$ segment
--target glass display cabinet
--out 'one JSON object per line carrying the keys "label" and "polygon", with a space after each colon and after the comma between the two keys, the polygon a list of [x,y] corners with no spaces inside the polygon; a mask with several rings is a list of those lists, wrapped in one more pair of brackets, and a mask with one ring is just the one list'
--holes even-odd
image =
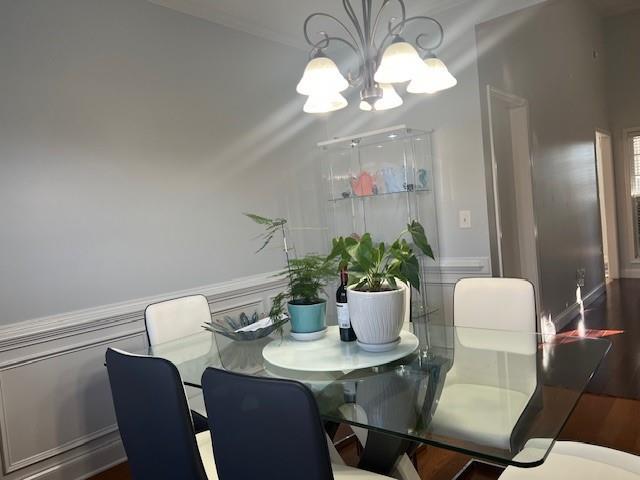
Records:
{"label": "glass display cabinet", "polygon": [[416,327],[425,320],[431,322],[442,316],[442,291],[438,275],[438,234],[431,145],[431,133],[408,128],[403,125],[318,143],[327,195],[327,222],[330,237],[370,233],[375,241],[393,242],[412,220],[418,220],[424,227],[436,260],[420,255],[423,283],[420,294],[414,291],[412,297],[412,319]]}

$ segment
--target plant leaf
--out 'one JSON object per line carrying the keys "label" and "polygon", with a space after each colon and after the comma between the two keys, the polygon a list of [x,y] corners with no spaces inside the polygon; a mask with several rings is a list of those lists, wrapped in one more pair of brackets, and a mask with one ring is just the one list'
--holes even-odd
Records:
{"label": "plant leaf", "polygon": [[428,242],[424,228],[417,220],[413,220],[407,227],[410,234],[412,238],[413,242],[424,254],[433,259],[434,255],[431,247]]}
{"label": "plant leaf", "polygon": [[356,260],[356,262],[366,269],[371,267],[373,263],[374,251],[371,235],[367,233],[362,238],[354,247],[351,247],[350,252],[351,256]]}
{"label": "plant leaf", "polygon": [[254,214],[248,213],[244,213],[244,215],[251,219],[256,223],[266,225],[264,224],[269,224],[273,223],[273,220],[268,218],[264,217]]}
{"label": "plant leaf", "polygon": [[401,273],[405,280],[409,282],[411,286],[420,292],[420,282],[419,265],[418,261],[416,257],[412,255],[406,261],[402,263]]}

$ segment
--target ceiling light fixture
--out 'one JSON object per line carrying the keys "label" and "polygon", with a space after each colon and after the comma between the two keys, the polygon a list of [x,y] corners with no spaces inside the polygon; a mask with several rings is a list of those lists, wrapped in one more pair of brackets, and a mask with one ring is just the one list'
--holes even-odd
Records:
{"label": "ceiling light fixture", "polygon": [[382,90],[382,97],[374,103],[373,107],[366,101],[362,100],[360,103],[360,109],[366,111],[381,111],[391,109],[399,106],[403,104],[403,100],[391,84],[381,84],[380,86]]}
{"label": "ceiling light fixture", "polygon": [[[431,94],[454,86],[458,83],[446,66],[434,53],[444,42],[444,31],[442,25],[432,17],[424,16],[407,17],[404,0],[383,0],[375,16],[373,16],[373,0],[362,0],[362,15],[358,17],[350,0],[341,0],[348,18],[353,25],[353,30],[335,16],[320,12],[311,14],[304,22],[304,34],[307,42],[311,47],[310,58],[296,91],[309,97],[303,109],[308,113],[325,113],[343,108],[347,105],[347,101],[341,93],[350,86],[360,88],[360,109],[368,111],[379,111],[398,107],[404,102],[392,84],[409,82],[407,89],[408,93]],[[333,44],[344,45],[355,54],[357,62],[356,73],[350,72],[345,78],[334,61],[324,53]],[[424,44],[431,34],[419,33],[412,44],[401,36],[407,24],[419,21],[424,21],[436,27],[435,38],[430,44]],[[309,33],[311,20],[325,18],[334,22],[347,36],[331,35],[322,30],[317,33],[319,39],[314,41]],[[385,32],[380,30],[383,14],[390,4],[396,4],[400,11],[400,17],[391,17]],[[422,58],[418,51],[423,51]]]}

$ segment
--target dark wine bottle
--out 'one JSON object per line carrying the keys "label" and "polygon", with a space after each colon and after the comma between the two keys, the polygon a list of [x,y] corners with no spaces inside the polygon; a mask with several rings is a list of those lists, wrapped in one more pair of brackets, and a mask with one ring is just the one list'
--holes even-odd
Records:
{"label": "dark wine bottle", "polygon": [[347,293],[348,275],[346,270],[342,270],[340,273],[340,278],[341,282],[336,292],[336,296],[337,316],[340,335],[340,339],[345,342],[351,342],[356,340],[356,335],[351,325],[347,297]]}

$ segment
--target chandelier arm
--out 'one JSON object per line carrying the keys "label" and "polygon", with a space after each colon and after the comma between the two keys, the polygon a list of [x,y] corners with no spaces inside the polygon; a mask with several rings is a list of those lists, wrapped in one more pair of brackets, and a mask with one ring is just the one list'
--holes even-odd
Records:
{"label": "chandelier arm", "polygon": [[[351,76],[351,72],[348,73],[349,80],[352,85],[356,84],[362,77],[363,70],[365,62],[362,52],[356,45],[341,37],[333,36],[329,36],[325,34],[324,38],[318,41],[316,44],[312,44],[312,52],[320,48],[325,48],[333,41],[345,44],[347,46],[351,49],[360,60],[358,67],[358,72],[357,76],[353,77]],[[324,46],[320,46],[324,44]]]}
{"label": "chandelier arm", "polygon": [[438,27],[439,34],[439,38],[435,45],[430,47],[426,47],[419,42],[419,39],[426,37],[428,35],[422,32],[416,39],[416,45],[421,49],[425,51],[431,51],[439,48],[444,43],[444,30],[442,24],[434,18],[426,16],[415,16],[406,18],[394,26],[389,25],[389,30],[383,39],[380,45],[380,53],[383,47],[390,37],[397,35],[403,30],[406,24],[418,20],[424,20],[432,22]]}
{"label": "chandelier arm", "polygon": [[[359,20],[351,3],[350,0],[343,0],[342,3],[347,15],[353,24],[359,39],[363,52],[366,48],[365,37],[360,24]],[[356,43],[355,38],[351,35],[354,40],[354,43]]]}
{"label": "chandelier arm", "polygon": [[[325,48],[330,42],[335,41],[342,43],[348,46],[358,57],[362,58],[361,50],[358,47],[347,40],[341,37],[335,36],[330,36],[324,35],[326,36],[315,44],[311,44],[312,50],[315,50],[321,48]],[[325,44],[325,46],[321,47],[322,44]]]}
{"label": "chandelier arm", "polygon": [[[372,49],[375,48],[375,38],[382,13],[391,0],[383,0],[382,4],[376,15],[373,25],[370,43],[370,46]],[[400,2],[403,0],[399,0]]]}
{"label": "chandelier arm", "polygon": [[365,41],[365,45],[369,46],[371,32],[370,30],[370,26],[371,12],[370,12],[372,0],[361,0],[363,17],[363,26]]}
{"label": "chandelier arm", "polygon": [[[393,0],[384,0],[376,16],[373,26],[370,43],[371,48],[375,50],[376,49],[375,40],[377,32],[381,18],[381,15],[385,9]],[[406,8],[405,4],[403,0],[395,0],[399,5],[401,9],[401,17],[400,24],[406,23]],[[383,40],[383,44],[386,39],[386,36]]]}
{"label": "chandelier arm", "polygon": [[421,19],[426,19],[430,20],[434,22],[438,28],[439,32],[439,37],[437,42],[433,46],[427,47],[421,44],[421,39],[429,36],[425,33],[419,34],[416,38],[416,44],[421,50],[426,51],[432,51],[437,49],[441,47],[444,41],[444,30],[442,24],[433,18],[429,17],[418,16],[406,20],[405,22],[410,20]]}
{"label": "chandelier arm", "polygon": [[[325,17],[333,20],[341,26],[347,34],[352,40],[354,44],[358,44],[357,40],[352,33],[344,23],[340,20],[334,16],[329,14],[320,12],[316,12],[308,16],[305,21],[303,26],[303,30],[305,38],[308,44],[312,47],[312,51],[322,48],[326,48],[328,45],[328,38],[332,38],[324,34],[324,38],[316,42],[312,41],[309,34],[309,23],[313,18],[320,17]],[[320,46],[324,43],[324,47]]]}

